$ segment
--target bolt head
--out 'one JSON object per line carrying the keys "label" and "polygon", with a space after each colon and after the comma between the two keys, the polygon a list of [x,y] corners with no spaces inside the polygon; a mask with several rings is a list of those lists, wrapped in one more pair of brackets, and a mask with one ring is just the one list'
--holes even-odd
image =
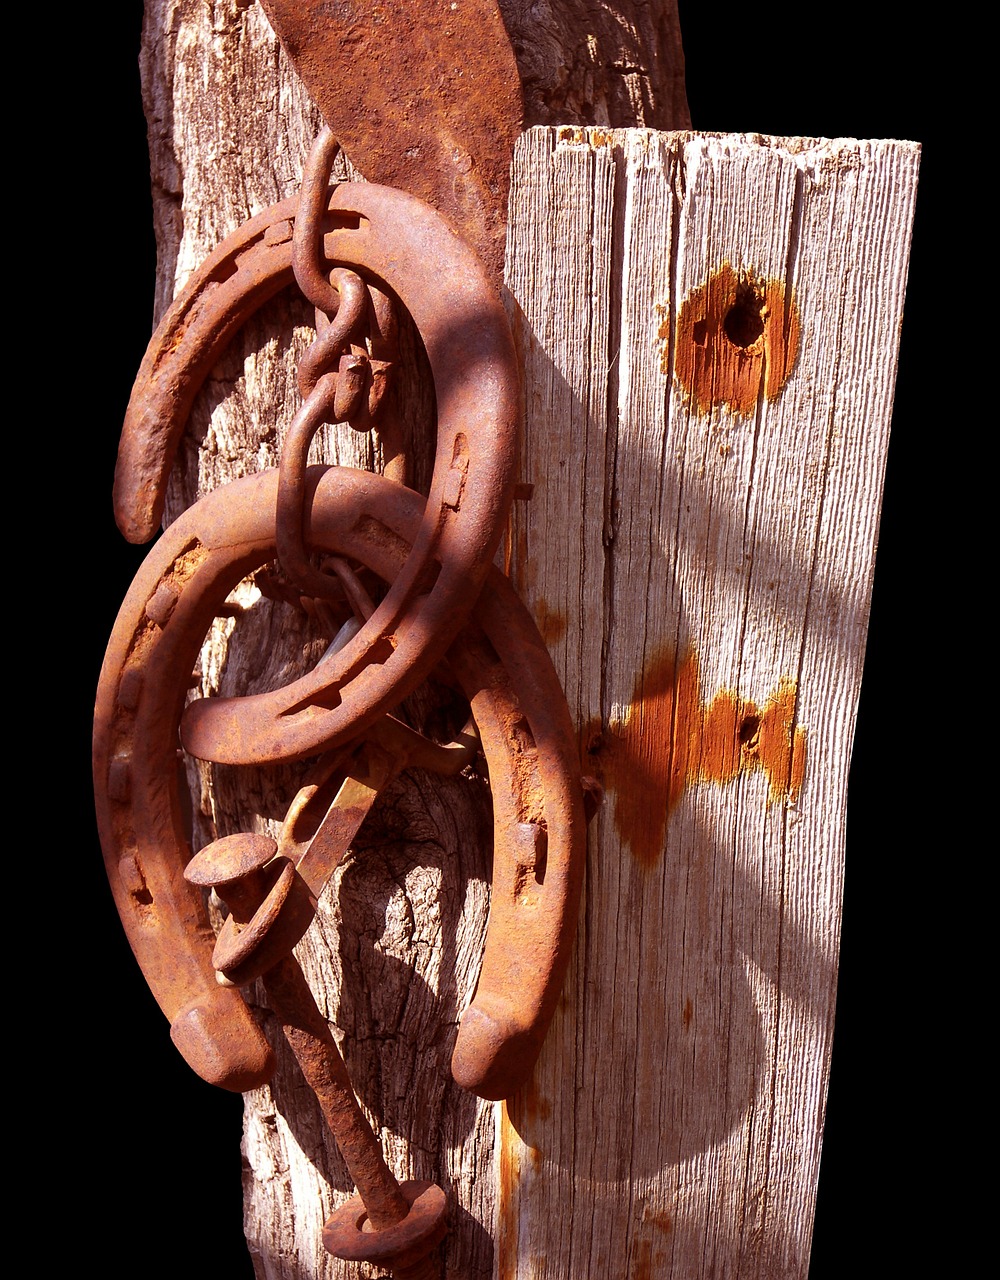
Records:
{"label": "bolt head", "polygon": [[201,887],[221,887],[233,884],[259,871],[273,859],[277,851],[277,842],[270,837],[248,833],[239,833],[215,841],[204,847],[188,864],[183,874],[187,881]]}

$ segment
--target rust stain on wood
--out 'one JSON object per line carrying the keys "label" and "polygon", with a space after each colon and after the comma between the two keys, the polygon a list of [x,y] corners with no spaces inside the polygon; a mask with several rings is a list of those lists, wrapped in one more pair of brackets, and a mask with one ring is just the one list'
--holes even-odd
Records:
{"label": "rust stain on wood", "polygon": [[517,1193],[520,1177],[519,1160],[517,1151],[518,1135],[510,1119],[506,1102],[501,1105],[498,1121],[500,1128],[500,1150],[498,1164],[498,1211],[496,1237],[497,1280],[515,1280],[517,1271],[519,1235],[518,1228]]}
{"label": "rust stain on wood", "polygon": [[673,1223],[671,1214],[665,1210],[650,1210],[648,1206],[643,1208],[642,1219],[644,1223],[650,1223],[655,1229],[664,1234],[668,1234],[672,1229]]}
{"label": "rust stain on wood", "polygon": [[656,656],[636,680],[631,701],[621,718],[606,726],[593,722],[584,738],[587,767],[598,771],[605,787],[613,796],[613,817],[618,834],[640,862],[651,866],[663,853],[668,816],[688,785],[707,783],[728,784],[741,775],[763,770],[770,782],[769,803],[796,803],[805,772],[806,730],[794,723],[797,683],[784,677],[761,706],[729,689],[719,690],[707,704],[702,701],[699,660],[694,650],[688,650],[679,660],[667,651]]}
{"label": "rust stain on wood", "polygon": [[552,1103],[540,1093],[535,1082],[531,1080],[520,1092],[520,1097],[523,1102],[523,1109],[526,1121],[534,1128],[538,1121],[544,1122],[549,1119],[552,1113]]}
{"label": "rust stain on wood", "polygon": [[[738,270],[726,261],[684,299],[677,316],[674,358],[674,375],[699,413],[721,405],[747,417],[754,413],[761,397],[773,401],[783,389],[794,367],[800,340],[800,318],[792,293],[781,280],[760,278],[748,270]],[[670,323],[666,318],[657,333],[664,340],[661,367],[668,372]]]}
{"label": "rust stain on wood", "polygon": [[646,1240],[641,1240],[636,1243],[634,1259],[630,1272],[630,1280],[652,1280],[652,1247],[650,1242]]}
{"label": "rust stain on wood", "polygon": [[547,645],[551,645],[560,640],[565,633],[567,628],[566,616],[555,610],[551,609],[544,599],[538,599],[535,604],[533,611],[536,624],[543,639]]}

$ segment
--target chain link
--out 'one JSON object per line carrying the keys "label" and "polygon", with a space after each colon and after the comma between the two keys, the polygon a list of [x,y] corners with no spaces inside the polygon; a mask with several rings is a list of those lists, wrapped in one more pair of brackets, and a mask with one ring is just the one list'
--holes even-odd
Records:
{"label": "chain link", "polygon": [[[305,167],[293,239],[292,265],[297,285],[317,310],[317,337],[299,362],[298,379],[304,402],[293,420],[281,452],[276,517],[277,554],[283,572],[310,597],[329,600],[343,594],[339,580],[313,565],[308,546],[308,517],[305,488],[308,451],[318,430],[325,423],[347,423],[359,431],[370,430],[383,393],[389,360],[372,361],[372,349],[391,345],[396,325],[388,297],[379,291],[379,306],[365,280],[355,271],[341,267],[329,270],[324,257],[323,226],[329,179],[338,144],[325,126],[314,144]],[[376,389],[374,363],[380,375]]]}

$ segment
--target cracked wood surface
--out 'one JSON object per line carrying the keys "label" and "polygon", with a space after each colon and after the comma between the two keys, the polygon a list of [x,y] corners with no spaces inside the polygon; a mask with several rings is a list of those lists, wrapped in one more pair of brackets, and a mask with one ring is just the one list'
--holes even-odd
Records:
{"label": "cracked wood surface", "polygon": [[[383,799],[325,900],[316,927],[297,952],[342,1045],[353,1078],[398,1177],[432,1177],[448,1190],[452,1205],[452,1230],[442,1252],[443,1274],[486,1280],[492,1271],[495,1200],[493,1108],[458,1091],[446,1073],[455,1024],[477,976],[487,909],[490,805],[482,778],[433,783],[409,773]],[[149,125],[158,256],[156,313],[159,317],[188,274],[226,234],[267,205],[294,193],[320,119],[257,6],[240,0],[147,0],[141,59],[144,104]],[[525,87],[528,119],[683,125],[688,121],[676,9],[669,4],[622,19],[629,7],[561,0],[543,10],[511,2],[502,6]],[[342,1280],[359,1272],[326,1256],[319,1239],[323,1220],[354,1188],[280,1037],[272,1035],[281,1065],[274,1086],[246,1097],[244,1146],[247,1236],[257,1276],[285,1280],[322,1276]],[[312,312],[289,292],[264,307],[219,364],[196,403],[168,493],[167,521],[219,483],[274,465],[298,399],[294,366],[311,339]],[[200,692],[244,693],[286,682],[315,661],[325,641],[290,609],[263,601],[249,583],[233,594],[233,616],[218,622],[204,651],[199,674]],[[236,770],[190,764],[196,846],[239,829],[274,830],[295,788],[295,771]],[[413,481],[419,488],[429,473],[432,418],[413,337],[404,333],[405,383],[399,402],[413,449]],[[378,443],[346,429],[325,428],[314,446],[312,459],[382,469]],[[273,1031],[265,1003],[256,1004],[266,1030]],[[339,175],[353,172],[344,157]]]}
{"label": "cracked wood surface", "polygon": [[[412,770],[388,789],[325,896],[314,927],[296,953],[342,1048],[356,1088],[397,1178],[428,1178],[447,1188],[461,1229],[453,1230],[441,1255],[451,1275],[488,1277],[492,1257],[493,1179],[475,1173],[490,1166],[494,1141],[493,1108],[456,1088],[447,1071],[455,1025],[478,974],[488,904],[489,806],[483,779],[434,780]],[[142,61],[143,89],[153,153],[154,208],[159,254],[157,313],[217,242],[260,209],[295,193],[320,119],[281,52],[260,7],[224,2],[208,6],[154,1],[147,5]],[[279,1058],[273,1084],[246,1095],[244,1137],[245,1230],[255,1272],[262,1280],[358,1277],[358,1269],[329,1257],[321,1242],[324,1220],[355,1188],[260,990],[248,993]],[[167,522],[201,495],[238,476],[276,465],[285,431],[300,400],[294,372],[313,335],[313,310],[288,289],[258,313],[219,363],[195,406],[168,492]],[[232,595],[232,616],[217,621],[202,654],[198,692],[239,695],[287,683],[313,666],[329,640],[294,609],[265,599],[247,582]],[[240,830],[275,833],[301,779],[301,767],[261,771],[188,763],[194,806],[194,847]],[[344,426],[321,429],[310,460],[382,470],[378,441]],[[416,483],[429,474],[434,424],[421,372],[398,398],[405,432],[414,439]],[[409,364],[419,364],[411,334],[402,334]],[[337,176],[351,175],[350,164],[341,156]]]}
{"label": "cracked wood surface", "polygon": [[[621,1275],[633,1280],[777,1280],[806,1276],[828,1076],[840,925],[847,779],[866,632],[919,151],[915,144],[552,129],[525,134],[516,159],[508,259],[508,285],[520,304],[527,398],[523,477],[534,496],[514,511],[511,560],[515,583],[538,617],[566,689],[585,759],[608,789],[590,838],[587,889],[574,970],[531,1088],[510,1102],[501,1120],[498,1275],[502,1280]],[[756,394],[734,394],[730,365],[756,366]],[[687,376],[678,368],[685,341],[698,346]]]}

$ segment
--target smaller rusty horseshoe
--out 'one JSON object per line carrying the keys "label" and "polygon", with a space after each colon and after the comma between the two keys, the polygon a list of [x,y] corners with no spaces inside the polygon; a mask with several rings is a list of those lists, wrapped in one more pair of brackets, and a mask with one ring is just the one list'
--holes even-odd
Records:
{"label": "smaller rusty horseshoe", "polygon": [[[349,738],[397,703],[425,677],[466,617],[496,551],[512,497],[520,398],[517,363],[509,326],[499,295],[475,254],[436,212],[412,196],[372,184],[343,183],[329,192],[323,250],[328,265],[354,267],[400,299],[422,334],[433,377],[438,419],[435,465],[425,510],[407,558],[373,617],[333,661],[282,691],[249,699],[214,699],[191,707],[185,728],[192,751],[204,758],[231,764],[300,759]],[[243,226],[214,251],[173,304],[151,340],[134,386],[123,430],[115,482],[115,515],[125,536],[138,543],[153,537],[162,515],[164,486],[195,395],[234,330],[292,279],[292,226],[299,203],[294,199],[276,205]]]}
{"label": "smaller rusty horseshoe", "polygon": [[[99,828],[111,885],[128,937],[155,997],[172,1023],[172,1038],[195,1071],[215,1083],[240,1091],[266,1079],[272,1066],[266,1044],[235,990],[218,986],[212,963],[213,938],[200,893],[182,879],[189,852],[183,831],[175,760],[184,689],[205,632],[227,595],[240,579],[274,557],[275,471],[237,481],[201,500],[169,528],[142,565],[122,606],[102,669],[95,716],[94,770]],[[574,734],[555,672],[536,627],[504,577],[493,570],[468,625],[451,646],[447,657],[469,701],[486,757],[494,805],[495,844],[490,917],[482,969],[474,999],[462,1018],[452,1061],[455,1081],[487,1098],[507,1097],[529,1074],[554,1009],[572,946],[584,865],[585,823],[582,786]],[[382,477],[342,468],[314,468],[308,473],[312,526],[318,546],[358,561],[390,583],[401,569],[422,526],[423,499]]]}

